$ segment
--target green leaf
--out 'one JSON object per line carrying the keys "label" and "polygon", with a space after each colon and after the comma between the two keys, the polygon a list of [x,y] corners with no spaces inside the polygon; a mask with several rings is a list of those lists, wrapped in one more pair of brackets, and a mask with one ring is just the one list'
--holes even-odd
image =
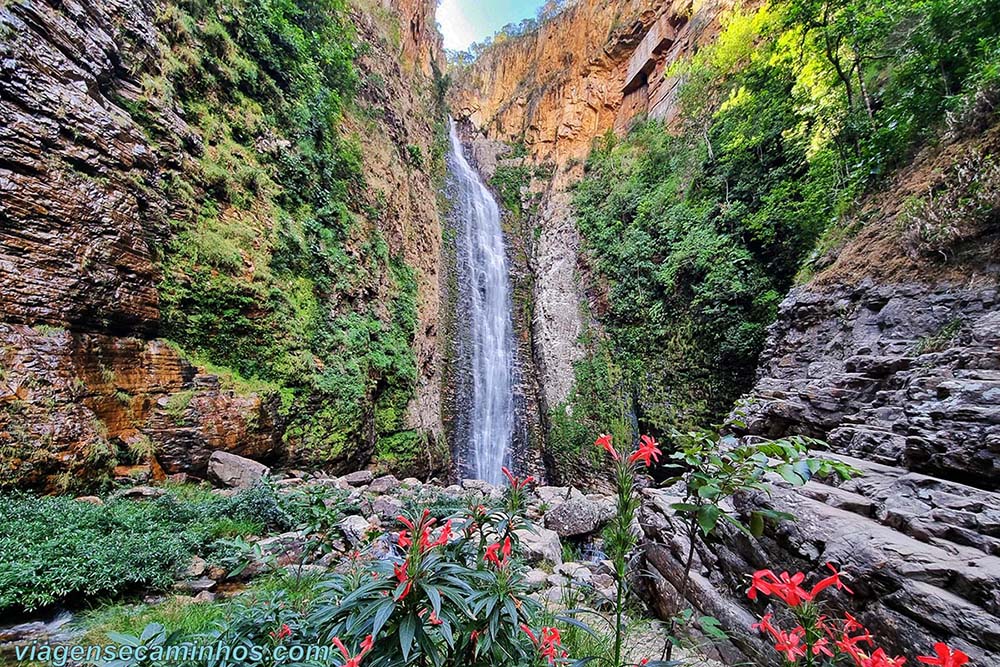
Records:
{"label": "green leaf", "polygon": [[673,509],[678,512],[683,512],[690,513],[699,511],[699,506],[697,505],[686,503],[674,503],[669,506]]}
{"label": "green leaf", "polygon": [[750,529],[751,534],[755,537],[760,537],[764,531],[764,516],[759,512],[756,511],[751,514]]}
{"label": "green leaf", "polygon": [[572,626],[580,629],[584,631],[595,638],[599,638],[599,635],[587,624],[579,620],[564,616],[557,616],[555,620]]}
{"label": "green leaf", "polygon": [[715,498],[721,494],[723,491],[713,484],[709,484],[698,488],[698,496],[707,499],[711,499]]}
{"label": "green leaf", "polygon": [[393,612],[396,604],[390,599],[388,599],[382,603],[375,615],[371,633],[373,636],[377,636]]}
{"label": "green leaf", "polygon": [[403,620],[400,625],[399,634],[400,646],[403,653],[404,661],[409,661],[409,655],[412,648],[414,636],[417,628],[417,624],[413,614],[408,614]]}
{"label": "green leaf", "polygon": [[116,632],[110,631],[106,633],[109,639],[116,643],[124,646],[135,647],[142,646],[141,641],[137,637]]}
{"label": "green leaf", "polygon": [[716,505],[704,505],[698,510],[697,521],[704,534],[707,535],[714,529],[718,521],[721,511]]}
{"label": "green leaf", "polygon": [[699,618],[699,624],[703,632],[710,637],[717,640],[726,640],[729,638],[726,632],[721,627],[719,619],[709,616],[703,616]]}

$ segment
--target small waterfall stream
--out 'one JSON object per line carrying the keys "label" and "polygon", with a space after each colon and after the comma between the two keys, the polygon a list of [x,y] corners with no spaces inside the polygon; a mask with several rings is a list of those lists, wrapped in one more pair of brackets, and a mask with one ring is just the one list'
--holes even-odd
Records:
{"label": "small waterfall stream", "polygon": [[459,445],[463,454],[459,458],[460,477],[480,479],[496,485],[501,481],[501,466],[510,466],[514,421],[514,339],[511,310],[511,284],[497,202],[465,157],[454,120],[450,120],[450,166],[456,246],[458,293],[459,351],[464,360],[466,378],[458,382],[461,414],[458,431]]}

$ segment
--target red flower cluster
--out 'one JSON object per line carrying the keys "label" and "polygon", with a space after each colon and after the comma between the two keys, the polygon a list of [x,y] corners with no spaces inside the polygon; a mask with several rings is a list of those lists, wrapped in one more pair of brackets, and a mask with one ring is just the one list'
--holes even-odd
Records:
{"label": "red flower cluster", "polygon": [[429,517],[430,511],[426,508],[421,519],[416,526],[408,519],[401,515],[396,518],[408,528],[398,532],[398,544],[403,548],[408,548],[412,543],[412,535],[420,533],[419,543],[421,551],[426,551],[432,548],[446,544],[451,536],[452,520],[446,521],[436,539],[432,539],[432,529],[437,520]]}
{"label": "red flower cluster", "polygon": [[[769,612],[751,627],[772,636],[775,648],[792,664],[805,655],[850,658],[856,667],[903,667],[906,661],[904,657],[892,657],[881,648],[874,648],[875,643],[872,634],[848,612],[842,621],[832,621],[825,616],[818,616],[805,605],[814,601],[820,592],[831,587],[853,593],[841,579],[841,573],[828,563],[832,574],[818,582],[808,591],[802,587],[805,577],[803,573],[775,575],[771,570],[761,570],[753,574],[751,586],[746,594],[754,601],[759,593],[779,599],[787,605],[800,623],[788,632],[776,626]],[[920,662],[938,667],[962,667],[970,661],[967,655],[942,643],[934,646],[937,657],[921,656],[916,659]],[[807,630],[803,624],[808,624],[811,629]]]}
{"label": "red flower cluster", "polygon": [[397,580],[401,585],[405,584],[402,590],[395,599],[399,600],[404,599],[409,593],[412,587],[412,579],[410,579],[408,571],[409,563],[408,560],[400,564],[394,564],[393,567],[394,574]]}
{"label": "red flower cluster", "polygon": [[939,642],[934,645],[935,656],[920,656],[916,659],[922,663],[939,667],[962,667],[967,664],[970,660],[969,656],[960,650],[950,648],[942,642]]}
{"label": "red flower cluster", "polygon": [[527,485],[536,481],[533,476],[529,476],[522,480],[513,475],[509,469],[502,466],[501,470],[508,480],[512,488],[516,491],[520,490],[526,487]]}
{"label": "red flower cluster", "polygon": [[332,642],[340,651],[344,657],[345,661],[342,667],[359,667],[361,660],[373,647],[373,639],[372,635],[368,635],[360,644],[360,650],[356,655],[351,656],[348,650],[339,637],[334,637]]}
{"label": "red flower cluster", "polygon": [[[484,556],[485,561],[493,564],[496,568],[501,569],[506,566],[510,559],[512,548],[510,536],[507,536],[502,543],[498,542],[491,544],[486,548]],[[502,554],[502,559],[498,556],[498,552]]]}
{"label": "red flower cluster", "polygon": [[[650,436],[644,434],[640,439],[640,444],[638,449],[629,456],[627,460],[630,464],[634,464],[640,461],[647,467],[651,467],[651,462],[657,462],[662,453],[656,440]],[[620,460],[619,454],[613,445],[612,436],[608,434],[602,434],[595,440],[595,446],[604,450],[611,455],[616,462]]]}
{"label": "red flower cluster", "polygon": [[276,641],[282,641],[283,639],[292,635],[292,631],[288,625],[289,624],[282,624],[279,630],[270,632],[269,636]]}
{"label": "red flower cluster", "polygon": [[447,521],[440,530],[437,537],[433,537],[433,529],[436,519],[430,517],[430,511],[426,509],[416,525],[406,517],[401,515],[396,518],[407,527],[398,533],[397,542],[401,548],[411,548],[414,543],[414,536],[418,535],[416,553],[412,552],[403,563],[393,565],[393,572],[399,584],[395,599],[400,600],[404,599],[411,590],[413,581],[410,575],[410,563],[415,556],[417,560],[425,553],[431,549],[448,543],[451,537],[452,529],[452,520]]}
{"label": "red flower cluster", "polygon": [[776,576],[771,570],[759,570],[753,574],[751,586],[747,592],[749,598],[755,601],[758,592],[768,596],[777,597],[791,607],[796,607],[806,602],[810,602],[822,591],[831,586],[853,593],[841,580],[841,574],[830,564],[826,565],[833,574],[821,580],[809,592],[800,587],[806,576],[801,572],[793,575],[783,572],[780,576]]}
{"label": "red flower cluster", "polygon": [[569,654],[561,648],[561,637],[558,628],[552,627],[542,627],[539,635],[537,637],[527,625],[521,623],[521,627],[538,649],[540,655],[546,658],[550,664],[554,664],[557,658],[566,658]]}
{"label": "red flower cluster", "polygon": [[630,463],[635,463],[641,459],[646,467],[651,467],[651,460],[657,463],[661,454],[657,441],[648,435],[643,435],[640,439],[640,446],[628,459]]}

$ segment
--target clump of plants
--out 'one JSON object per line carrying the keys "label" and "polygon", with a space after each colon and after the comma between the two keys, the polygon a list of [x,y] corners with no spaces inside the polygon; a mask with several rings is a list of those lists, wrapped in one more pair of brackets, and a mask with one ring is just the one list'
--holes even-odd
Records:
{"label": "clump of plants", "polygon": [[[832,573],[817,582],[810,588],[804,587],[806,575],[801,572],[776,574],[770,570],[761,570],[754,573],[747,594],[752,602],[761,597],[770,598],[780,605],[779,611],[765,614],[752,628],[766,635],[787,665],[802,665],[806,667],[834,667],[841,665],[855,667],[902,667],[907,658],[891,655],[878,646],[872,633],[849,612],[841,616],[828,610],[819,596],[825,590],[833,588],[846,594],[854,594],[843,579],[843,574],[832,565],[827,565]],[[917,662],[938,667],[962,667],[970,662],[969,655],[940,642],[933,647],[935,656],[922,655],[916,658]]]}
{"label": "clump of plants", "polygon": [[223,559],[231,550],[225,542],[234,537],[290,528],[290,520],[270,486],[258,485],[228,498],[182,500],[171,494],[148,502],[120,499],[97,505],[64,497],[40,497],[24,494],[0,494],[0,611],[16,609],[29,611],[74,598],[91,598],[167,588],[197,553],[212,559]]}
{"label": "clump of plants", "polygon": [[1000,227],[1000,166],[994,158],[974,152],[955,163],[938,188],[930,190],[923,198],[908,201],[900,215],[899,222],[908,251],[914,256],[927,256],[942,261],[950,261],[960,249],[961,243],[969,241],[984,233],[991,226]]}

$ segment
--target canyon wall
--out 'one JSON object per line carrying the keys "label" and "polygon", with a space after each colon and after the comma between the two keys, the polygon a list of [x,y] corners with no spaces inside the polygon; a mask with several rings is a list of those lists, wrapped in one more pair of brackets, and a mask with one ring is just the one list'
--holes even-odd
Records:
{"label": "canyon wall", "polygon": [[480,139],[524,146],[526,155],[512,159],[535,168],[524,188],[525,201],[532,201],[534,240],[528,262],[533,275],[533,320],[531,334],[543,414],[565,403],[574,384],[574,365],[585,353],[580,339],[593,324],[589,316],[592,298],[586,291],[586,265],[580,261],[580,236],[571,215],[568,187],[582,177],[582,166],[595,139],[610,130],[623,131],[636,117],[653,115],[669,120],[674,109],[669,103],[679,82],[663,76],[665,67],[677,57],[712,38],[722,11],[732,3],[646,0],[607,3],[594,0],[581,0],[528,34],[506,40],[485,50],[472,65],[455,71],[448,99],[453,115],[469,124]]}
{"label": "canyon wall", "polygon": [[[749,573],[762,568],[820,573],[829,561],[847,570],[855,596],[831,595],[831,606],[851,610],[898,653],[928,652],[935,641],[945,641],[969,653],[976,664],[1000,664],[1000,473],[1000,337],[998,231],[995,222],[967,234],[955,258],[919,256],[903,240],[899,215],[906,201],[947,189],[943,174],[972,153],[997,154],[996,129],[969,140],[949,139],[921,154],[881,191],[866,199],[857,217],[866,221],[854,237],[826,252],[814,276],[788,294],[770,331],[755,387],[739,406],[745,437],[803,434],[826,440],[829,455],[853,464],[861,475],[845,483],[815,480],[795,489],[776,479],[773,497],[742,497],[733,509],[746,514],[762,504],[794,514],[798,520],[771,525],[759,540],[723,528],[719,537],[699,546],[687,599],[701,613],[718,617],[732,641],[714,644],[719,657],[734,665],[750,656],[760,664],[779,664],[778,656],[748,627],[767,608],[745,599]],[[534,274],[532,338],[544,404],[550,410],[564,401],[573,382],[572,364],[583,354],[579,336],[593,324],[587,312],[597,312],[566,189],[579,178],[592,142],[609,131],[624,133],[632,119],[643,114],[672,121],[677,82],[662,75],[672,60],[713,36],[722,4],[705,3],[693,7],[649,1],[604,3],[581,0],[535,32],[494,45],[458,74],[450,106],[482,139],[526,146],[525,163],[553,167],[535,175],[524,189],[526,202],[539,193],[530,266]],[[639,568],[641,594],[664,619],[676,614],[686,545],[669,504],[680,500],[675,489],[647,489],[641,518],[646,537]]]}
{"label": "canyon wall", "polygon": [[[162,339],[162,290],[179,221],[195,218],[205,192],[172,190],[166,179],[194,172],[196,163],[216,149],[196,122],[201,111],[181,108],[158,77],[178,66],[166,38],[183,39],[184,25],[168,2],[104,0],[58,3],[29,0],[0,7],[0,293],[0,484],[51,489],[80,487],[104,475],[202,474],[209,452],[219,448],[273,462],[294,452],[298,436],[286,433],[287,407],[278,393],[198,360]],[[440,228],[431,171],[409,166],[411,153],[434,154],[434,69],[441,61],[441,47],[430,0],[387,0],[349,8],[360,46],[358,99],[339,127],[343,136],[360,138],[364,188],[352,207],[364,226],[383,235],[390,255],[400,257],[413,269],[417,290],[413,347],[418,367],[416,385],[404,422],[428,443],[440,437],[437,341]],[[254,266],[254,251],[268,244],[280,225],[272,210],[227,206],[220,217],[247,220],[251,230],[236,265],[250,287],[268,267]],[[389,299],[384,280],[360,294],[333,296],[321,308],[356,307]],[[326,462],[335,467],[367,463],[377,443],[372,435]],[[284,139],[264,134],[246,140],[263,155],[281,153]],[[269,306],[259,301],[224,316],[258,323]],[[230,57],[234,45],[221,40],[221,59]],[[180,52],[182,56],[197,64],[200,54]],[[137,465],[112,467],[124,457]],[[244,112],[232,105],[230,120]],[[208,76],[232,76],[223,69]]]}

